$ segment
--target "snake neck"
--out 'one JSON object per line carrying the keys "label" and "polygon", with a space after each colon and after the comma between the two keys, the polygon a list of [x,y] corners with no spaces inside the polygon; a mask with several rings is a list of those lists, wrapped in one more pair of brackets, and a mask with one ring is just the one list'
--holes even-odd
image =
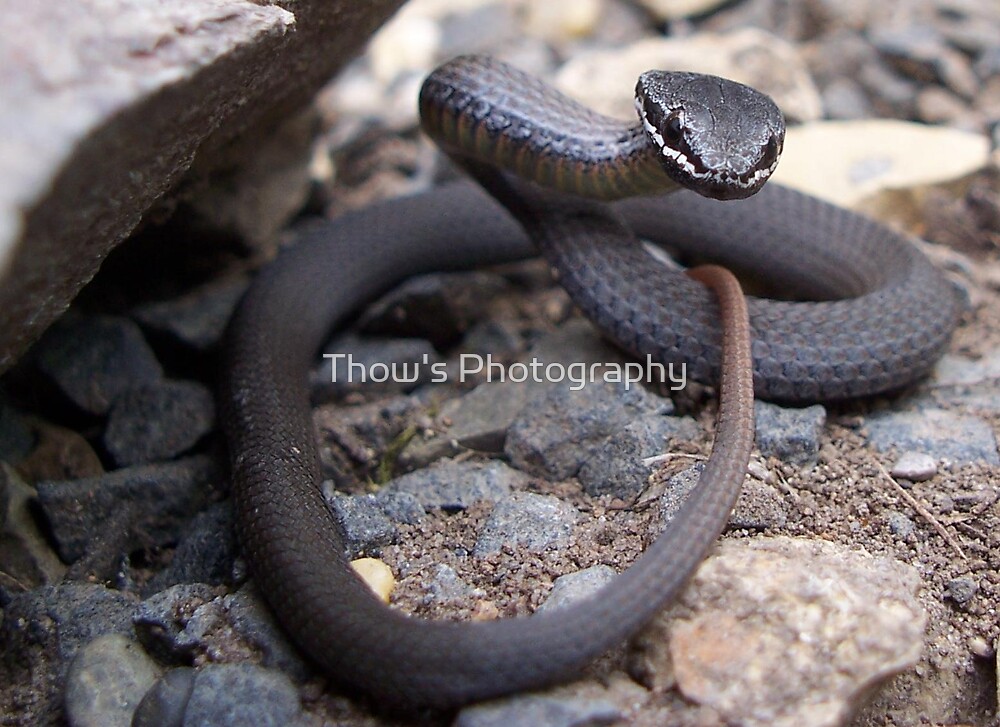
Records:
{"label": "snake neck", "polygon": [[679,186],[666,176],[641,124],[629,124],[594,112],[533,77],[488,57],[462,56],[442,66],[428,77],[421,88],[419,103],[422,129],[446,152],[492,165],[544,186],[587,197],[610,200],[675,190]]}

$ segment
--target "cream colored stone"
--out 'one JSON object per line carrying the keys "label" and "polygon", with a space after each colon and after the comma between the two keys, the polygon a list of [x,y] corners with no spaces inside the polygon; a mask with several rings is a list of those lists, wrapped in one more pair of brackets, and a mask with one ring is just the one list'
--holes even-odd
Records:
{"label": "cream colored stone", "polygon": [[790,119],[803,120],[819,119],[822,107],[820,97],[797,50],[785,41],[758,29],[746,29],[723,35],[707,34],[677,39],[655,38],[641,40],[620,49],[594,51],[580,54],[569,61],[558,72],[555,83],[560,89],[603,113],[629,120],[635,118],[633,99],[635,83],[640,73],[651,69],[692,71],[726,77],[754,87],[770,95]]}
{"label": "cream colored stone", "polygon": [[674,20],[692,16],[705,14],[724,4],[727,0],[639,0],[640,4],[648,10],[658,19],[662,21]]}
{"label": "cream colored stone", "polygon": [[350,562],[353,568],[375,594],[382,600],[387,603],[395,586],[395,579],[389,566],[379,559],[369,558],[361,558]]}
{"label": "cream colored stone", "polygon": [[[790,128],[786,136],[784,152],[772,180],[848,208],[860,209],[881,217],[908,218],[907,206],[920,206],[920,192],[931,186],[961,180],[989,163],[989,140],[980,134],[895,120],[863,120],[819,122]],[[915,195],[908,200],[896,193],[903,191]]]}

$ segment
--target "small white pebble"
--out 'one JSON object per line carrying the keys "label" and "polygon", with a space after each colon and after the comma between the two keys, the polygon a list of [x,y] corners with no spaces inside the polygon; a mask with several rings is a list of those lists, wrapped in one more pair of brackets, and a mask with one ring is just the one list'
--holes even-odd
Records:
{"label": "small white pebble", "polygon": [[938,471],[937,463],[933,457],[922,452],[908,451],[903,453],[892,467],[891,472],[893,477],[909,480],[915,482],[925,481],[935,476]]}
{"label": "small white pebble", "polygon": [[391,570],[385,563],[380,560],[372,558],[362,558],[350,562],[353,568],[375,594],[387,604],[395,584],[395,580]]}

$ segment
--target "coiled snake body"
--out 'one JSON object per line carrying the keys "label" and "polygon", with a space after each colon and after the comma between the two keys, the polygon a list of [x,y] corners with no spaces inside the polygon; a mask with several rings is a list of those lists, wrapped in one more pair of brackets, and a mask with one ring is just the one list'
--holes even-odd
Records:
{"label": "coiled snake body", "polygon": [[[689,377],[714,384],[719,378],[722,339],[717,301],[701,283],[657,264],[632,233],[776,281],[792,294],[823,302],[748,300],[753,338],[753,388],[763,397],[791,403],[866,396],[907,385],[925,374],[946,345],[960,310],[955,291],[908,241],[872,221],[772,184],[747,200],[723,202],[689,194],[625,199],[610,206],[594,204],[578,195],[616,198],[684,185],[706,194],[737,199],[755,192],[772,170],[782,143],[782,122],[768,99],[733,83],[689,74],[643,74],[638,95],[641,125],[631,127],[586,110],[524,74],[489,59],[468,56],[448,63],[428,78],[421,94],[423,126],[518,218],[519,223],[474,185],[463,182],[345,216],[306,235],[259,275],[230,326],[223,409],[241,540],[260,589],[295,642],[339,680],[398,707],[449,707],[569,678],[590,660],[636,632],[682,586],[726,523],[752,445],[749,378],[733,374],[723,384],[716,448],[699,486],[671,525],[635,564],[593,598],[551,614],[478,623],[430,622],[407,618],[378,601],[352,572],[337,525],[323,499],[306,383],[313,357],[334,324],[409,274],[505,262],[533,254],[524,231],[539,245],[574,300],[600,329],[629,352],[687,365]],[[750,342],[730,336],[726,352],[730,372],[747,355]],[[549,192],[496,170],[494,166],[571,192]],[[738,318],[741,302],[723,297],[722,311]]]}

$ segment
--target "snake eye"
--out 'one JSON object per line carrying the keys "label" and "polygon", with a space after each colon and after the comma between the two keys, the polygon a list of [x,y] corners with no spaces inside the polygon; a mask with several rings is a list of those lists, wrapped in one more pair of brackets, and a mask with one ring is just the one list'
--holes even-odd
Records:
{"label": "snake eye", "polygon": [[766,145],[761,160],[763,167],[770,167],[776,161],[778,154],[778,143],[775,136],[771,136]]}
{"label": "snake eye", "polygon": [[675,144],[681,140],[683,132],[683,126],[679,114],[676,113],[669,116],[663,126],[663,131],[664,139],[668,142]]}

